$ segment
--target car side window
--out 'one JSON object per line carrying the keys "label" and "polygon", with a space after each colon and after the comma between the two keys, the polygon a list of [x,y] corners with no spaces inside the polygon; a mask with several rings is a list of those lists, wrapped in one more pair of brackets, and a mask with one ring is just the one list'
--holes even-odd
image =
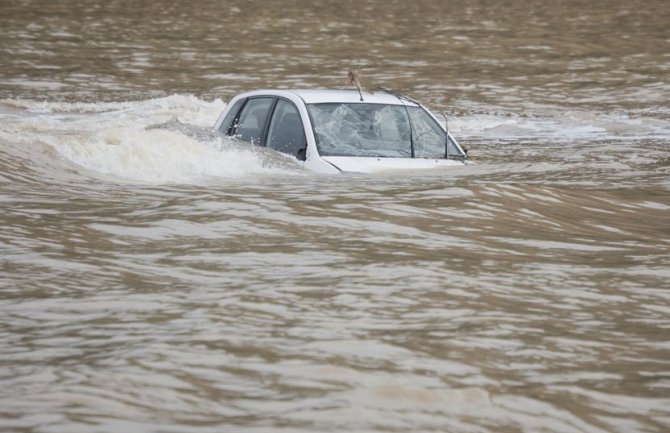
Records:
{"label": "car side window", "polygon": [[245,100],[244,98],[237,101],[231,108],[226,116],[223,120],[219,128],[221,132],[229,136],[232,132],[234,119],[235,119],[241,107]]}
{"label": "car side window", "polygon": [[295,105],[285,100],[278,99],[271,121],[267,138],[267,146],[280,152],[288,154],[300,160],[305,160],[306,141],[303,124],[299,113]]}
{"label": "car side window", "polygon": [[274,99],[270,97],[263,97],[259,98],[250,98],[240,113],[238,122],[235,128],[234,135],[243,140],[252,142],[254,144],[260,144],[262,136],[263,129],[265,125],[269,110]]}

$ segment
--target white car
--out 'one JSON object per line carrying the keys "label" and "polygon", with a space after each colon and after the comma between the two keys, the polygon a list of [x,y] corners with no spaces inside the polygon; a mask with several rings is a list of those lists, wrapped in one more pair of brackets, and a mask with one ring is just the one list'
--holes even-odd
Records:
{"label": "white car", "polygon": [[226,135],[293,156],[311,170],[324,173],[353,172],[372,172],[396,169],[420,169],[462,165],[467,158],[467,154],[426,108],[412,99],[387,91],[370,93],[353,90],[259,90],[238,95],[231,100],[213,127]]}

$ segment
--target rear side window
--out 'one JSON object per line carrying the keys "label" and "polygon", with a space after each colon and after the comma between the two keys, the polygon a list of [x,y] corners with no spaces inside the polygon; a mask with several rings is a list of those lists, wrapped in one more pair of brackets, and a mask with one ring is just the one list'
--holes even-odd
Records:
{"label": "rear side window", "polygon": [[266,122],[269,110],[274,99],[270,97],[250,98],[240,113],[238,122],[235,128],[234,135],[243,140],[252,142],[254,144],[260,144],[264,126]]}
{"label": "rear side window", "polygon": [[245,100],[246,99],[242,98],[235,103],[228,112],[226,116],[219,127],[219,131],[229,136],[232,132],[233,122]]}

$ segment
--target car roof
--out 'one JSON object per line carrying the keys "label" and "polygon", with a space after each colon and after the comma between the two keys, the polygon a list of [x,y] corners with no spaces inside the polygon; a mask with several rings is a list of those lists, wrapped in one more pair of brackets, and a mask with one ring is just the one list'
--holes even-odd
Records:
{"label": "car roof", "polygon": [[404,105],[413,106],[417,105],[409,99],[401,99],[394,94],[383,91],[370,92],[365,90],[362,92],[363,102],[357,89],[348,89],[344,90],[336,89],[270,89],[266,90],[260,90],[246,93],[238,96],[257,96],[264,95],[287,96],[291,93],[303,100],[306,104],[327,103],[368,103],[398,105]]}

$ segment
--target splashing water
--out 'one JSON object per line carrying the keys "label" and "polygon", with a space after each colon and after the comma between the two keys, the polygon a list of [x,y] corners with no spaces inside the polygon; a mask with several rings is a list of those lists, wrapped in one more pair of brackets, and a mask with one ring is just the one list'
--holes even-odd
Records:
{"label": "splashing water", "polygon": [[[29,146],[48,145],[67,161],[85,169],[93,176],[105,175],[117,180],[151,183],[200,183],[213,178],[237,178],[249,175],[292,175],[302,172],[298,162],[275,152],[239,144],[211,130],[211,125],[226,105],[220,100],[206,102],[191,96],[175,96],[138,102],[116,103],[67,103],[5,102],[5,112],[0,114],[4,122],[0,135],[0,141],[17,146]],[[185,134],[177,128],[169,128],[175,125],[188,125],[192,131],[196,131],[195,138]]]}

